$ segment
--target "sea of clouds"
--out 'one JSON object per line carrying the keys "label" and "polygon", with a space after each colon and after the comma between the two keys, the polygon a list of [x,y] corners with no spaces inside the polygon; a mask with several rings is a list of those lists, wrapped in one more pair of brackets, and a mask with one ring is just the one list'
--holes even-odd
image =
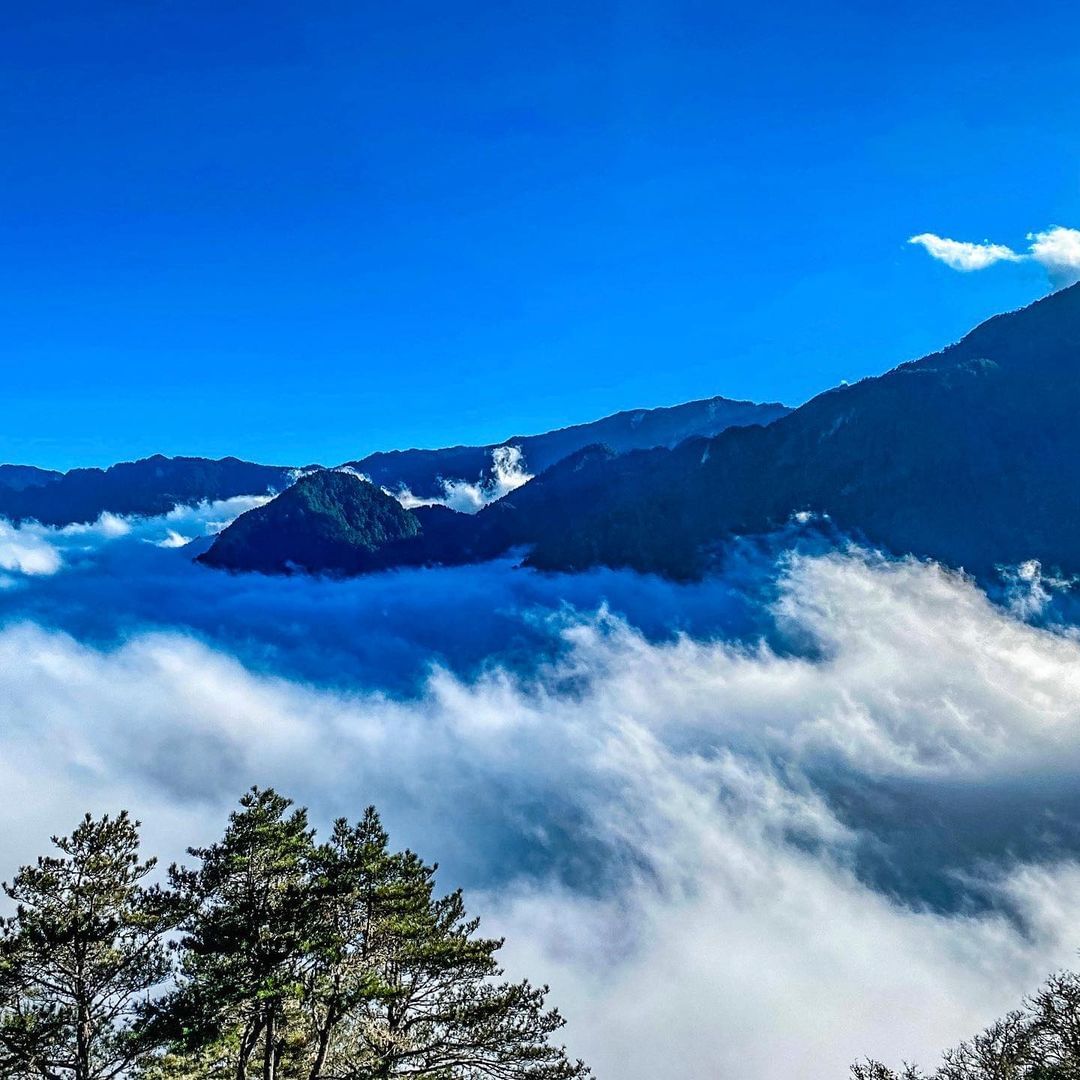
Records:
{"label": "sea of clouds", "polygon": [[5,793],[0,869],[6,877],[85,811],[130,807],[144,822],[147,845],[167,860],[216,835],[233,800],[250,784],[272,784],[311,807],[319,823],[378,804],[396,842],[440,862],[443,886],[464,885],[487,930],[507,934],[507,968],[551,985],[571,1049],[609,1080],[840,1078],[857,1055],[926,1060],[1012,1006],[1051,970],[1074,962],[1080,938],[1080,651],[1069,583],[1046,577],[1033,563],[1010,571],[991,590],[931,564],[886,558],[803,527],[731,549],[720,574],[695,586],[617,572],[551,577],[518,568],[511,557],[483,567],[395,572],[344,582],[222,574],[191,564],[192,553],[252,500],[233,500],[139,521],[110,518],[76,529],[0,526],[0,785]]}

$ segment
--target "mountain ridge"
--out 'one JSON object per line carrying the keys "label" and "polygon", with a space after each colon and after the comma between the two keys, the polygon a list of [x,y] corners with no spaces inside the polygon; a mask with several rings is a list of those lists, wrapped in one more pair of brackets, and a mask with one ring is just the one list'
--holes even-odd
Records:
{"label": "mountain ridge", "polygon": [[[292,468],[262,465],[231,457],[211,459],[197,457],[153,455],[136,461],[118,463],[106,468],[77,468],[64,473],[52,473],[42,482],[14,487],[0,483],[0,516],[16,522],[34,520],[46,525],[57,526],[93,522],[104,513],[145,516],[167,513],[176,506],[260,494],[286,487],[294,475]],[[30,466],[0,466],[0,469],[46,471]],[[13,472],[8,475],[27,475]]]}
{"label": "mountain ridge", "polygon": [[[230,456],[216,459],[158,454],[105,468],[87,467],[61,472],[20,464],[0,464],[0,517],[16,522],[31,520],[56,527],[93,522],[104,512],[145,517],[169,512],[174,506],[282,491],[304,473],[324,468],[261,465]],[[445,494],[446,482],[468,485],[493,481],[497,467],[492,452],[499,447],[526,446],[544,468],[593,439],[594,430],[614,435],[618,445],[664,443],[685,432],[696,433],[729,423],[768,421],[788,411],[786,406],[770,403],[761,405],[715,397],[668,407],[622,411],[596,421],[529,436],[514,437],[497,444],[436,449],[382,451],[339,467],[359,467],[381,486],[396,491],[410,489],[418,496],[435,502]]]}
{"label": "mountain ridge", "polygon": [[472,516],[452,515],[429,519],[422,543],[396,550],[390,565],[475,562],[523,545],[528,566],[567,572],[601,566],[651,572],[682,580],[702,576],[732,536],[760,534],[784,525],[797,513],[828,518],[835,528],[893,554],[915,554],[984,575],[1000,564],[1037,558],[1047,566],[1080,572],[1080,357],[1080,286],[1072,286],[1021,309],[988,320],[945,349],[858,382],[827,391],[767,425],[732,427],[710,437],[691,438],[674,446],[615,453],[609,448],[584,448]]}
{"label": "mountain ridge", "polygon": [[[683,572],[700,572],[707,547],[732,535],[759,533],[782,525],[798,511],[828,516],[838,525],[896,554],[915,553],[983,574],[996,564],[1040,558],[1049,565],[1080,569],[1080,510],[1076,498],[1080,441],[1074,420],[1080,405],[1080,287],[1072,286],[1017,311],[995,316],[946,348],[875,377],[824,392],[767,428],[730,430],[710,440],[692,441],[668,453],[648,451],[648,464],[617,461],[605,470],[603,487],[566,530],[540,535],[528,561],[546,568],[578,568],[599,563],[657,570],[671,564],[671,552],[653,543],[644,554],[610,542],[634,515],[646,536],[662,536],[681,549],[676,561]],[[681,534],[662,529],[659,510],[667,499],[681,518]],[[646,484],[655,504],[641,506],[641,484]]]}
{"label": "mountain ridge", "polygon": [[792,411],[789,407],[775,402],[756,403],[717,396],[666,406],[618,411],[598,419],[532,435],[515,435],[496,443],[474,446],[462,445],[433,449],[417,448],[376,452],[342,464],[367,475],[373,482],[394,491],[405,489],[418,498],[437,498],[444,494],[444,480],[483,482],[496,479],[495,450],[514,447],[521,452],[521,466],[537,474],[588,444],[607,444],[620,453],[639,448],[665,445],[672,446],[694,435],[713,434],[728,427],[770,423]]}

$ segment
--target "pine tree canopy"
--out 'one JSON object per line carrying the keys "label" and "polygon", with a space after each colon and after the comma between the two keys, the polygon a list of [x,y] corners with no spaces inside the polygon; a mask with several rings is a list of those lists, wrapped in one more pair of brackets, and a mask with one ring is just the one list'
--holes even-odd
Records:
{"label": "pine tree canopy", "polygon": [[138,825],[126,815],[83,820],[71,836],[52,840],[58,852],[20,870],[7,890],[17,910],[0,928],[0,1075],[16,1080],[376,1080],[398,1077],[439,1080],[574,1080],[590,1072],[551,1039],[565,1021],[546,1004],[547,988],[506,980],[496,958],[503,941],[480,936],[478,920],[467,915],[461,892],[437,893],[435,869],[410,851],[394,852],[374,807],[355,824],[339,819],[326,842],[318,842],[305,810],[272,790],[251,789],[240,801],[219,841],[190,851],[191,865],[172,866],[165,887],[147,884],[156,862],[140,859]]}

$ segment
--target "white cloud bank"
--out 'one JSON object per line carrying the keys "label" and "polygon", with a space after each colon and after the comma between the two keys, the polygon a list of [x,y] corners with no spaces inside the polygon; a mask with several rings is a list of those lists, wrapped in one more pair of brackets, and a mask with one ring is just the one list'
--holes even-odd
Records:
{"label": "white cloud bank", "polygon": [[14,526],[0,519],[0,572],[0,584],[11,581],[10,575],[48,575],[56,572],[61,564],[60,555],[53,546],[33,531]]}
{"label": "white cloud bank", "polygon": [[1080,230],[1057,226],[1028,236],[1029,245],[1026,253],[1020,253],[1007,246],[989,242],[975,243],[944,238],[932,233],[923,233],[911,237],[908,242],[922,247],[935,259],[958,271],[967,272],[982,270],[1001,262],[1036,262],[1044,268],[1055,286],[1064,286],[1080,280]]}
{"label": "white cloud bank", "polygon": [[[378,803],[396,840],[449,867],[486,867],[487,886],[471,898],[487,929],[507,933],[509,967],[549,983],[569,1022],[567,1044],[591,1062],[599,1080],[840,1079],[856,1055],[928,1058],[1011,1006],[1052,968],[1071,961],[1080,938],[1080,870],[1070,862],[1004,867],[991,888],[1023,915],[1023,930],[997,913],[944,915],[911,908],[861,883],[852,868],[857,835],[810,780],[814,763],[838,762],[853,775],[975,785],[1003,777],[1080,776],[1080,642],[1019,623],[960,577],[914,561],[888,562],[855,553],[791,559],[774,610],[788,637],[813,643],[818,659],[686,638],[658,646],[603,614],[566,625],[567,654],[527,680],[496,669],[470,682],[436,671],[418,698],[324,689],[254,673],[225,654],[176,633],[135,635],[118,648],[100,649],[28,623],[0,629],[0,788],[5,792],[0,864],[6,874],[85,810],[129,806],[146,822],[150,845],[167,860],[218,831],[226,805],[250,783],[274,784],[312,806],[319,820]],[[600,887],[577,892],[543,869],[595,859],[603,851]]]}
{"label": "white cloud bank", "polygon": [[104,511],[95,522],[58,527],[41,525],[33,520],[16,525],[0,517],[0,587],[10,587],[21,578],[47,576],[59,572],[69,558],[97,550],[103,544],[122,538],[132,538],[164,548],[180,548],[195,539],[217,534],[243,512],[266,503],[272,496],[240,496],[212,502],[204,501],[194,506],[177,506],[166,514],[154,516],[123,516]]}

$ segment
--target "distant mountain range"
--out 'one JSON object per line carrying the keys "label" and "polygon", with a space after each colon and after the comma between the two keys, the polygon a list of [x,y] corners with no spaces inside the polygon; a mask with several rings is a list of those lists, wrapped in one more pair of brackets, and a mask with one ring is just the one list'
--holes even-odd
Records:
{"label": "distant mountain range", "polygon": [[[470,517],[439,507],[412,511],[411,525],[398,520],[393,534],[378,542],[375,521],[391,511],[368,484],[333,482],[341,507],[311,519],[312,528],[345,536],[338,515],[366,540],[361,569],[397,565],[474,562],[522,546],[529,566],[565,571],[605,564],[689,579],[705,573],[728,537],[769,531],[799,514],[827,517],[833,526],[894,553],[913,553],[984,575],[997,564],[1037,558],[1050,567],[1080,572],[1080,286],[1073,286],[1016,312],[990,319],[952,347],[873,378],[829,391],[765,425],[742,425],[643,450],[622,444],[582,447],[567,439],[568,454],[522,486]],[[261,552],[276,502],[238,518],[203,558],[212,565],[266,569]],[[355,464],[380,485],[422,486],[421,471],[380,472],[369,458]],[[310,558],[291,562],[306,569],[351,572],[339,555],[324,565]],[[439,476],[438,467],[423,457],[425,476]],[[271,561],[278,570],[290,561],[280,550]]]}
{"label": "distant mountain range", "polygon": [[[980,574],[1031,558],[1071,574],[1080,568],[1080,285],[982,324],[954,346],[876,377],[823,393],[798,409],[714,399],[670,408],[621,413],[590,424],[486,446],[377,453],[329,471],[316,466],[301,470],[239,461],[156,457],[103,469],[80,469],[62,474],[20,465],[0,465],[0,516],[57,525],[94,520],[103,512],[143,515],[164,513],[175,505],[248,494],[281,492],[264,506],[240,516],[200,558],[208,565],[238,570],[351,574],[395,566],[476,562],[519,548],[528,566],[569,572],[603,564],[689,579],[706,572],[731,536],[764,533],[802,514],[896,554],[912,553]],[[492,497],[509,449],[519,473],[502,496],[472,515],[418,503],[441,499],[453,483],[481,484]]]}
{"label": "distant mountain range", "polygon": [[60,478],[63,474],[58,472],[27,465],[0,464],[0,490],[21,491],[31,488],[44,486]]}
{"label": "distant mountain range", "polygon": [[[30,520],[56,526],[93,522],[103,513],[144,516],[162,514],[179,505],[284,491],[300,474],[315,471],[321,466],[294,467],[260,465],[230,457],[218,460],[157,456],[104,468],[82,468],[63,473],[20,464],[0,464],[0,516],[16,522]],[[461,446],[436,450],[409,450],[378,453],[344,465],[368,475],[376,484],[395,492],[408,491],[418,500],[440,499],[451,484],[483,484],[495,478],[498,448],[514,448],[516,467],[539,473],[564,456],[600,440],[622,450],[674,445],[688,436],[714,434],[732,425],[767,423],[791,410],[782,405],[739,402],[718,397],[667,408],[621,412],[597,421],[539,435],[518,437],[487,446]]]}
{"label": "distant mountain range", "polygon": [[590,423],[576,425],[538,435],[512,437],[500,443],[481,446],[460,446],[435,450],[414,449],[376,453],[345,464],[368,476],[374,483],[395,492],[404,488],[419,499],[436,499],[444,495],[446,480],[464,480],[481,483],[496,479],[497,449],[514,448],[520,452],[521,467],[536,475],[590,444],[604,444],[617,453],[656,447],[674,447],[688,438],[713,436],[732,427],[768,424],[792,411],[789,407],[776,403],[761,404],[715,397],[670,407],[624,411]]}
{"label": "distant mountain range", "polygon": [[33,520],[57,526],[95,521],[103,513],[146,516],[166,513],[175,506],[283,490],[296,475],[293,469],[249,463],[235,458],[213,459],[155,456],[138,461],[118,464],[106,469],[82,468],[60,473],[18,465],[0,465],[0,516],[15,521]]}

